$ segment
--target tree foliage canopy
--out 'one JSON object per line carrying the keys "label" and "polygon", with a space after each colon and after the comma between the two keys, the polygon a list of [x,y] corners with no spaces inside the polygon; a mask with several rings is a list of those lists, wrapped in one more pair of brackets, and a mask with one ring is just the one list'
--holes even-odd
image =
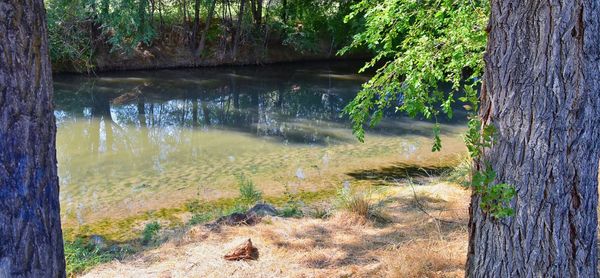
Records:
{"label": "tree foliage canopy", "polygon": [[[149,46],[176,36],[180,40],[176,46],[188,46],[192,50],[200,40],[201,32],[214,51],[226,52],[236,48],[231,44],[240,44],[257,49],[266,48],[271,42],[289,47],[300,53],[315,52],[323,48],[324,42],[334,52],[352,41],[352,35],[362,26],[357,22],[346,24],[343,18],[350,12],[353,1],[348,0],[151,0],[47,0],[48,19],[52,61],[56,63],[72,63],[76,69],[81,71],[93,68],[93,59],[99,48],[108,47],[111,52],[117,51],[127,53],[140,45]],[[208,24],[208,28],[199,28]]]}
{"label": "tree foliage canopy", "polygon": [[[434,0],[362,0],[352,7],[352,11],[346,18],[346,22],[359,17],[364,18],[365,29],[354,36],[354,42],[342,50],[341,54],[350,49],[363,46],[373,50],[377,55],[361,69],[377,68],[375,76],[365,84],[357,96],[343,111],[352,119],[354,132],[360,141],[364,141],[364,124],[376,125],[382,118],[386,108],[394,107],[397,111],[406,113],[411,117],[422,117],[436,121],[433,131],[434,137],[432,152],[441,150],[440,127],[437,122],[439,116],[445,116],[449,118],[453,117],[453,105],[457,99],[468,104],[464,106],[473,111],[478,111],[478,95],[477,88],[480,84],[484,66],[483,59],[487,38],[486,29],[490,4],[486,1]],[[496,172],[490,166],[483,169],[472,169],[470,185],[474,191],[482,197],[481,208],[494,217],[501,218],[513,215],[514,211],[509,205],[516,192],[513,186],[503,183],[495,183]],[[465,140],[471,158],[480,162],[483,149],[491,146],[495,136],[495,126],[484,126],[475,113],[471,113]],[[450,90],[442,90],[444,84],[449,84]]]}
{"label": "tree foliage canopy", "polygon": [[[377,54],[363,69],[378,67],[376,74],[363,88],[356,98],[344,111],[353,119],[355,133],[360,140],[364,140],[364,124],[374,125],[382,119],[384,108],[393,107],[413,117],[423,116],[428,119],[436,119],[442,113],[452,118],[452,106],[458,93],[465,92],[462,100],[476,106],[477,100],[475,88],[480,82],[483,66],[483,57],[486,41],[485,26],[487,22],[488,8],[488,1],[430,0],[363,0],[352,7],[352,11],[346,18],[346,22],[362,16],[366,25],[363,31],[355,35],[353,43],[342,50],[342,53],[356,47],[367,47]],[[451,83],[451,89],[448,93],[440,90],[440,83]],[[439,150],[440,146],[438,132],[436,128],[434,150]]]}

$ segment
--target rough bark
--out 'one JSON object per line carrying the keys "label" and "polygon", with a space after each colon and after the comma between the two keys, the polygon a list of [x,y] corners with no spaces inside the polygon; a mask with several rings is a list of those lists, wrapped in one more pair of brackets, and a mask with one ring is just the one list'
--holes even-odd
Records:
{"label": "rough bark", "polygon": [[240,6],[238,14],[237,24],[235,30],[235,35],[233,44],[232,57],[234,61],[236,60],[242,31],[242,24],[246,0],[241,0],[240,2]]}
{"label": "rough bark", "polygon": [[192,40],[191,49],[194,50],[197,46],[197,37],[200,27],[200,0],[195,0],[194,13],[194,24],[192,34]]}
{"label": "rough bark", "polygon": [[282,0],[282,19],[284,24],[287,24],[287,0]]}
{"label": "rough bark", "polygon": [[263,4],[263,0],[251,0],[251,4],[252,12],[254,23],[256,28],[259,29],[262,24],[262,16]]}
{"label": "rough bark", "polygon": [[52,79],[46,38],[47,30],[43,0],[0,0],[0,251],[0,277],[65,277],[65,266],[59,210],[59,188],[56,164],[55,137],[56,130],[52,102]]}
{"label": "rough bark", "polygon": [[[510,204],[516,213],[513,217],[497,220],[481,210],[479,195],[472,196],[469,247],[466,277],[598,277],[597,262],[598,163],[600,152],[600,2],[593,0],[532,1],[510,0],[493,0],[491,6],[487,51],[485,55],[485,83],[482,89],[480,117],[484,123],[494,125],[499,132],[492,147],[486,150],[482,160],[489,162],[497,174],[496,182],[504,182],[515,186],[518,194]],[[483,161],[477,167],[482,168]]]}
{"label": "rough bark", "polygon": [[213,17],[216,5],[217,0],[213,0],[210,5],[206,20],[206,23],[203,32],[202,31],[200,42],[198,47],[196,50],[196,56],[202,55],[202,53],[204,50],[206,42],[207,35],[209,31],[212,18]]}

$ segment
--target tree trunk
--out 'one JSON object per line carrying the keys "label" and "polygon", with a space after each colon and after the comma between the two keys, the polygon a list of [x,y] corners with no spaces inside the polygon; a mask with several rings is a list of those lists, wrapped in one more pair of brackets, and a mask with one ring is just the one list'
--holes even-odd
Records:
{"label": "tree trunk", "polygon": [[284,24],[287,24],[287,0],[282,0],[282,19]]}
{"label": "tree trunk", "polygon": [[160,31],[162,32],[164,24],[163,11],[163,4],[161,0],[157,0],[158,2],[158,8],[160,24]]}
{"label": "tree trunk", "polygon": [[154,22],[155,18],[155,10],[156,12],[155,0],[150,0],[150,24],[153,28],[155,26]]}
{"label": "tree trunk", "polygon": [[147,22],[146,24],[146,19],[147,15],[146,10],[148,4],[148,0],[140,0],[138,4],[138,14],[140,22],[140,29],[137,31],[141,33],[146,33],[148,29]]}
{"label": "tree trunk", "polygon": [[[493,0],[491,6],[487,51],[485,55],[485,83],[482,89],[480,116],[484,124],[494,125],[498,131],[492,147],[485,151],[483,158],[497,173],[496,182],[514,185],[518,194],[511,203],[516,215],[502,219],[494,219],[480,208],[481,198],[473,194],[470,211],[469,236],[469,248],[466,277],[598,277],[597,258],[598,165],[600,153],[600,5],[596,0],[543,1]],[[476,167],[483,168],[482,161]]]}
{"label": "tree trunk", "polygon": [[256,30],[257,29],[259,29],[262,24],[262,16],[263,0],[251,0],[251,5],[253,18]]}
{"label": "tree trunk", "polygon": [[196,49],[198,40],[197,39],[198,32],[200,27],[200,0],[195,0],[194,13],[194,23],[192,35],[192,41],[191,48],[192,50]]}
{"label": "tree trunk", "polygon": [[206,24],[202,33],[201,36],[200,42],[198,47],[196,50],[196,56],[202,55],[203,50],[204,50],[206,42],[206,38],[209,31],[212,18],[215,10],[217,0],[213,0],[210,5],[209,10],[207,15]]}
{"label": "tree trunk", "polygon": [[233,43],[232,57],[235,62],[236,59],[239,46],[239,43],[242,31],[242,24],[244,12],[245,4],[246,0],[241,0],[240,2],[240,6],[237,23],[235,31],[234,44]]}
{"label": "tree trunk", "polygon": [[109,13],[110,7],[110,1],[108,0],[102,0],[101,3],[101,18],[104,22],[108,20]]}
{"label": "tree trunk", "polygon": [[56,129],[52,101],[53,89],[50,63],[48,57],[47,28],[43,0],[30,0],[8,1],[2,0],[0,4],[0,240],[0,277],[65,277],[65,266],[59,204],[59,188],[56,163],[55,137]]}

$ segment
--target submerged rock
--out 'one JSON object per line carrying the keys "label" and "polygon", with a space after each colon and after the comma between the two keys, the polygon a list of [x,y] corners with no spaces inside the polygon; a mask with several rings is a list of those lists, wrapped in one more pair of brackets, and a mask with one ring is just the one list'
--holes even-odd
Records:
{"label": "submerged rock", "polygon": [[224,257],[225,260],[235,261],[240,260],[257,260],[259,256],[259,253],[257,248],[253,246],[251,239],[248,239],[248,240],[241,244],[231,251],[227,253]]}

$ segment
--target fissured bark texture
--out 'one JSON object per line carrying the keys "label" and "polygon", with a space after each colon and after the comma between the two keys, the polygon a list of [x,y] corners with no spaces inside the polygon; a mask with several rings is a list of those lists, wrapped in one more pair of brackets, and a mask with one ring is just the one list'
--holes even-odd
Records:
{"label": "fissured bark texture", "polygon": [[515,186],[518,193],[510,205],[516,210],[513,217],[496,220],[481,210],[479,195],[472,196],[469,247],[466,277],[598,277],[597,260],[598,165],[600,148],[600,2],[596,0],[492,0],[485,68],[484,85],[482,89],[480,117],[484,123],[494,125],[499,133],[493,144],[476,165],[480,170],[487,161],[497,173],[496,183],[504,182]]}
{"label": "fissured bark texture", "polygon": [[55,140],[56,129],[52,103],[52,81],[50,64],[48,57],[47,30],[43,0],[0,0],[0,277],[65,277],[65,266],[59,210],[59,190],[56,161]]}

